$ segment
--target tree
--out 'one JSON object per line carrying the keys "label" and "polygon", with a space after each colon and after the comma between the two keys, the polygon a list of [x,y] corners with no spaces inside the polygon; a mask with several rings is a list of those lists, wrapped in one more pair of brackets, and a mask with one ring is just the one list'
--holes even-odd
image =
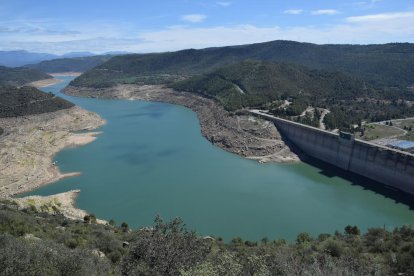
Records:
{"label": "tree", "polygon": [[90,214],[90,219],[91,223],[95,223],[95,225],[97,220],[95,215],[94,214]]}
{"label": "tree", "polygon": [[[168,223],[164,223],[160,216],[155,219],[155,225],[151,230],[145,231],[141,231],[139,238],[132,246],[128,255],[123,259],[121,270],[123,275],[148,275],[148,271],[153,275],[179,275],[181,270],[185,270],[196,265],[205,259],[210,250],[209,244],[199,237],[193,232],[186,230],[181,219],[177,218]],[[140,274],[142,271],[146,271],[146,273]]]}
{"label": "tree", "polygon": [[129,226],[126,222],[122,222],[121,227],[121,228],[123,232],[127,232],[129,230]]}
{"label": "tree", "polygon": [[297,237],[296,242],[298,245],[301,244],[308,243],[312,241],[312,237],[307,233],[305,232],[300,233]]}
{"label": "tree", "polygon": [[345,233],[348,235],[360,235],[360,231],[358,227],[357,226],[353,226],[349,225],[345,227]]}

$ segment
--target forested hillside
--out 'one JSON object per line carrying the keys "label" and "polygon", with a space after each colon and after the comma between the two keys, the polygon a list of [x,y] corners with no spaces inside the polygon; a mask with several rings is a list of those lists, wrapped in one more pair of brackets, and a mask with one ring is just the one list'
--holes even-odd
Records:
{"label": "forested hillside", "polygon": [[[378,121],[409,116],[414,116],[414,96],[412,88],[414,84],[414,44],[404,43],[377,45],[320,45],[287,41],[274,41],[250,45],[212,48],[200,50],[187,50],[166,53],[118,56],[88,71],[71,82],[71,86],[100,88],[113,86],[117,84],[166,84],[178,90],[194,92],[218,99],[229,111],[245,107],[256,107],[269,109],[276,115],[319,127],[321,112],[326,109],[330,111],[324,119],[329,129],[340,129],[351,131],[363,121]],[[302,114],[309,107],[313,107],[312,114]],[[282,108],[277,108],[289,99],[290,104]]]}
{"label": "forested hillside", "polygon": [[52,94],[43,92],[33,87],[29,87],[25,86],[20,88],[11,86],[0,86],[0,118],[5,117],[13,117],[30,115],[51,112],[72,107],[75,105],[61,98],[57,97]]}
{"label": "forested hillside", "polygon": [[246,61],[221,68],[209,73],[193,77],[186,80],[176,82],[170,85],[173,89],[198,93],[218,99],[227,109],[234,110],[246,107],[260,107],[277,100],[286,99],[298,99],[302,102],[312,103],[318,106],[328,101],[343,100],[352,100],[358,98],[362,98],[374,93],[372,89],[366,88],[362,80],[352,76],[341,73],[336,73],[314,70],[310,70],[303,66],[288,64],[279,64],[268,62],[250,61]]}
{"label": "forested hillside", "polygon": [[5,67],[0,65],[0,85],[7,85],[18,86],[26,84],[35,81],[39,80],[52,78],[52,76],[40,71],[33,69],[23,67],[13,68]]}
{"label": "forested hillside", "polygon": [[154,81],[153,76],[158,75],[156,81],[170,81],[183,76],[194,75],[207,72],[220,67],[249,59],[300,64],[313,69],[320,69],[330,71],[341,71],[359,76],[368,83],[378,86],[405,88],[414,84],[414,44],[404,43],[397,43],[378,45],[320,45],[287,41],[273,41],[271,42],[239,46],[211,48],[199,50],[194,49],[156,54],[137,54],[114,57],[109,61],[91,70],[71,83],[75,86],[87,86],[96,87],[111,86],[117,83],[137,83]]}
{"label": "forested hillside", "polygon": [[44,61],[40,62],[41,63],[27,65],[24,67],[35,69],[47,73],[73,72],[84,72],[109,60],[113,55],[99,55],[97,56],[91,56],[71,58],[62,58]]}
{"label": "forested hillside", "polygon": [[[381,89],[367,84],[362,80],[354,76],[338,72],[330,72],[319,70],[310,70],[305,67],[297,65],[255,61],[246,61],[218,69],[208,73],[170,84],[175,90],[198,93],[208,97],[212,97],[216,99],[227,109],[232,111],[243,108],[256,108],[265,109],[280,117],[296,120],[303,123],[319,127],[320,112],[315,109],[327,109],[331,111],[325,118],[326,125],[330,129],[339,128],[350,131],[353,125],[359,125],[363,120],[372,121],[378,121],[409,116],[414,116],[414,107],[403,100],[414,100],[414,95],[407,95],[399,92],[390,94],[387,89]],[[314,113],[310,116],[303,112],[308,108],[313,108]]]}

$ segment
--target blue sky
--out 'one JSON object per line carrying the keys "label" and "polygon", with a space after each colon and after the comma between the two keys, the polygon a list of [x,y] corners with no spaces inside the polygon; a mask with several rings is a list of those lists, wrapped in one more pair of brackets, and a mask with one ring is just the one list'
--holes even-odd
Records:
{"label": "blue sky", "polygon": [[59,54],[75,51],[88,51],[99,53],[110,51],[151,52],[169,51],[181,49],[243,44],[281,39],[318,43],[342,43],[362,44],[396,42],[414,42],[414,0],[345,0],[341,1],[325,0],[295,0],[291,1],[269,0],[222,0],[218,1],[196,0],[159,0],[145,1],[119,0],[115,1],[63,0],[0,0],[0,50],[11,50],[22,49],[30,51],[55,53]]}

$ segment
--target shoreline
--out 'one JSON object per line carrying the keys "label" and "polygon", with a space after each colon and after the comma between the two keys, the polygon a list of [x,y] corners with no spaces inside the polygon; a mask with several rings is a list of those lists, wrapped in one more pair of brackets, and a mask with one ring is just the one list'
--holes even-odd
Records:
{"label": "shoreline", "polygon": [[[61,201],[65,203],[66,216],[77,219],[82,219],[87,212],[76,207],[75,200],[80,190],[49,196],[31,196],[19,198],[12,197],[40,187],[54,183],[64,178],[78,176],[80,172],[62,173],[53,161],[56,154],[65,148],[81,146],[93,142],[101,132],[72,133],[76,131],[97,129],[106,122],[97,115],[75,106],[69,109],[55,112],[18,118],[12,118],[0,119],[0,125],[5,126],[6,133],[0,136],[0,145],[5,143],[4,149],[12,152],[11,156],[6,154],[6,162],[3,153],[0,162],[0,197],[28,203],[34,200],[43,204],[53,201],[63,205]],[[251,116],[230,114],[212,100],[189,93],[179,92],[160,86],[135,86],[125,85],[115,89],[105,90],[102,98],[152,101],[169,103],[187,107],[196,113],[201,127],[202,135],[212,143],[227,151],[261,163],[269,162],[288,163],[298,162],[299,158],[285,145],[274,125],[266,121],[260,121]],[[35,154],[30,154],[31,150],[18,153],[16,148],[38,147],[38,151],[34,150]],[[63,91],[71,96],[80,96],[76,91],[75,94],[70,86]],[[10,164],[11,170],[2,170],[1,164]],[[45,86],[52,85],[50,80],[37,84]]]}
{"label": "shoreline", "polygon": [[66,148],[81,146],[94,141],[101,132],[73,133],[75,131],[96,129],[106,122],[96,114],[87,111],[76,106],[71,108],[50,113],[13,118],[0,118],[0,125],[5,129],[5,133],[0,137],[0,198],[9,198],[19,194],[31,191],[39,187],[53,183],[64,178],[79,175],[79,173],[62,173],[53,161],[56,154]]}
{"label": "shoreline", "polygon": [[[6,130],[0,137],[0,154],[0,198],[8,199],[15,202],[22,208],[34,207],[41,210],[45,210],[50,213],[60,212],[65,216],[72,219],[81,220],[89,213],[76,207],[76,199],[81,190],[71,191],[64,193],[48,196],[29,196],[18,198],[16,196],[56,182],[65,178],[79,176],[81,172],[62,173],[59,168],[53,160],[62,149],[85,145],[94,141],[101,132],[73,133],[82,130],[95,130],[106,123],[100,116],[76,106],[71,108],[49,113],[13,118],[0,118],[0,125]],[[28,85],[38,88],[46,87],[63,82],[63,80],[52,78],[29,83]],[[60,74],[54,74],[54,76],[77,76],[81,73],[69,72]],[[98,219],[97,222],[104,224],[108,222]],[[34,150],[34,155],[29,151]]]}
{"label": "shoreline", "polygon": [[[82,209],[76,208],[76,200],[81,190],[72,190],[67,192],[56,194],[48,196],[29,196],[22,198],[14,198],[13,201],[17,203],[19,209],[31,208],[35,208],[39,211],[45,211],[52,214],[60,213],[66,217],[70,219],[77,220],[83,220],[85,216],[89,214],[89,213]],[[103,224],[107,224],[107,221],[99,219],[97,219],[96,223]]]}
{"label": "shoreline", "polygon": [[50,73],[48,74],[54,77],[59,76],[71,76],[76,77],[80,76],[83,72],[59,72],[55,73]]}
{"label": "shoreline", "polygon": [[45,79],[32,82],[26,84],[26,86],[31,86],[37,88],[48,87],[62,82],[64,81],[59,79],[53,78],[48,78],[50,79]]}
{"label": "shoreline", "polygon": [[234,114],[227,111],[215,101],[192,93],[184,92],[178,92],[161,85],[120,85],[109,88],[96,89],[92,88],[67,86],[62,92],[70,96],[111,99],[139,100],[168,103],[183,106],[190,109],[197,114],[201,129],[202,135],[214,145],[234,154],[263,163],[273,162],[280,163],[295,163],[300,161],[299,157],[291,149],[282,139],[280,134],[274,125],[267,121],[259,119],[250,115],[238,114]]}

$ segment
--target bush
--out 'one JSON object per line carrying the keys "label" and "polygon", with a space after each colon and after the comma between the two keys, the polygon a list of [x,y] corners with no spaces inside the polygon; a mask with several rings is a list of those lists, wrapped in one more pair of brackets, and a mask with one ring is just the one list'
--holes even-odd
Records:
{"label": "bush", "polygon": [[121,270],[124,275],[128,275],[132,272],[150,269],[156,274],[167,275],[179,275],[179,271],[191,267],[204,260],[209,250],[208,245],[200,238],[196,236],[194,232],[190,232],[185,229],[181,219],[175,219],[168,223],[164,223],[160,216],[155,219],[155,226],[153,230],[143,231],[122,262]]}
{"label": "bush", "polygon": [[0,274],[5,276],[34,275],[101,275],[108,274],[111,270],[109,263],[104,259],[96,257],[84,250],[70,250],[63,246],[47,242],[40,241],[32,243],[15,238],[9,235],[0,235]]}

